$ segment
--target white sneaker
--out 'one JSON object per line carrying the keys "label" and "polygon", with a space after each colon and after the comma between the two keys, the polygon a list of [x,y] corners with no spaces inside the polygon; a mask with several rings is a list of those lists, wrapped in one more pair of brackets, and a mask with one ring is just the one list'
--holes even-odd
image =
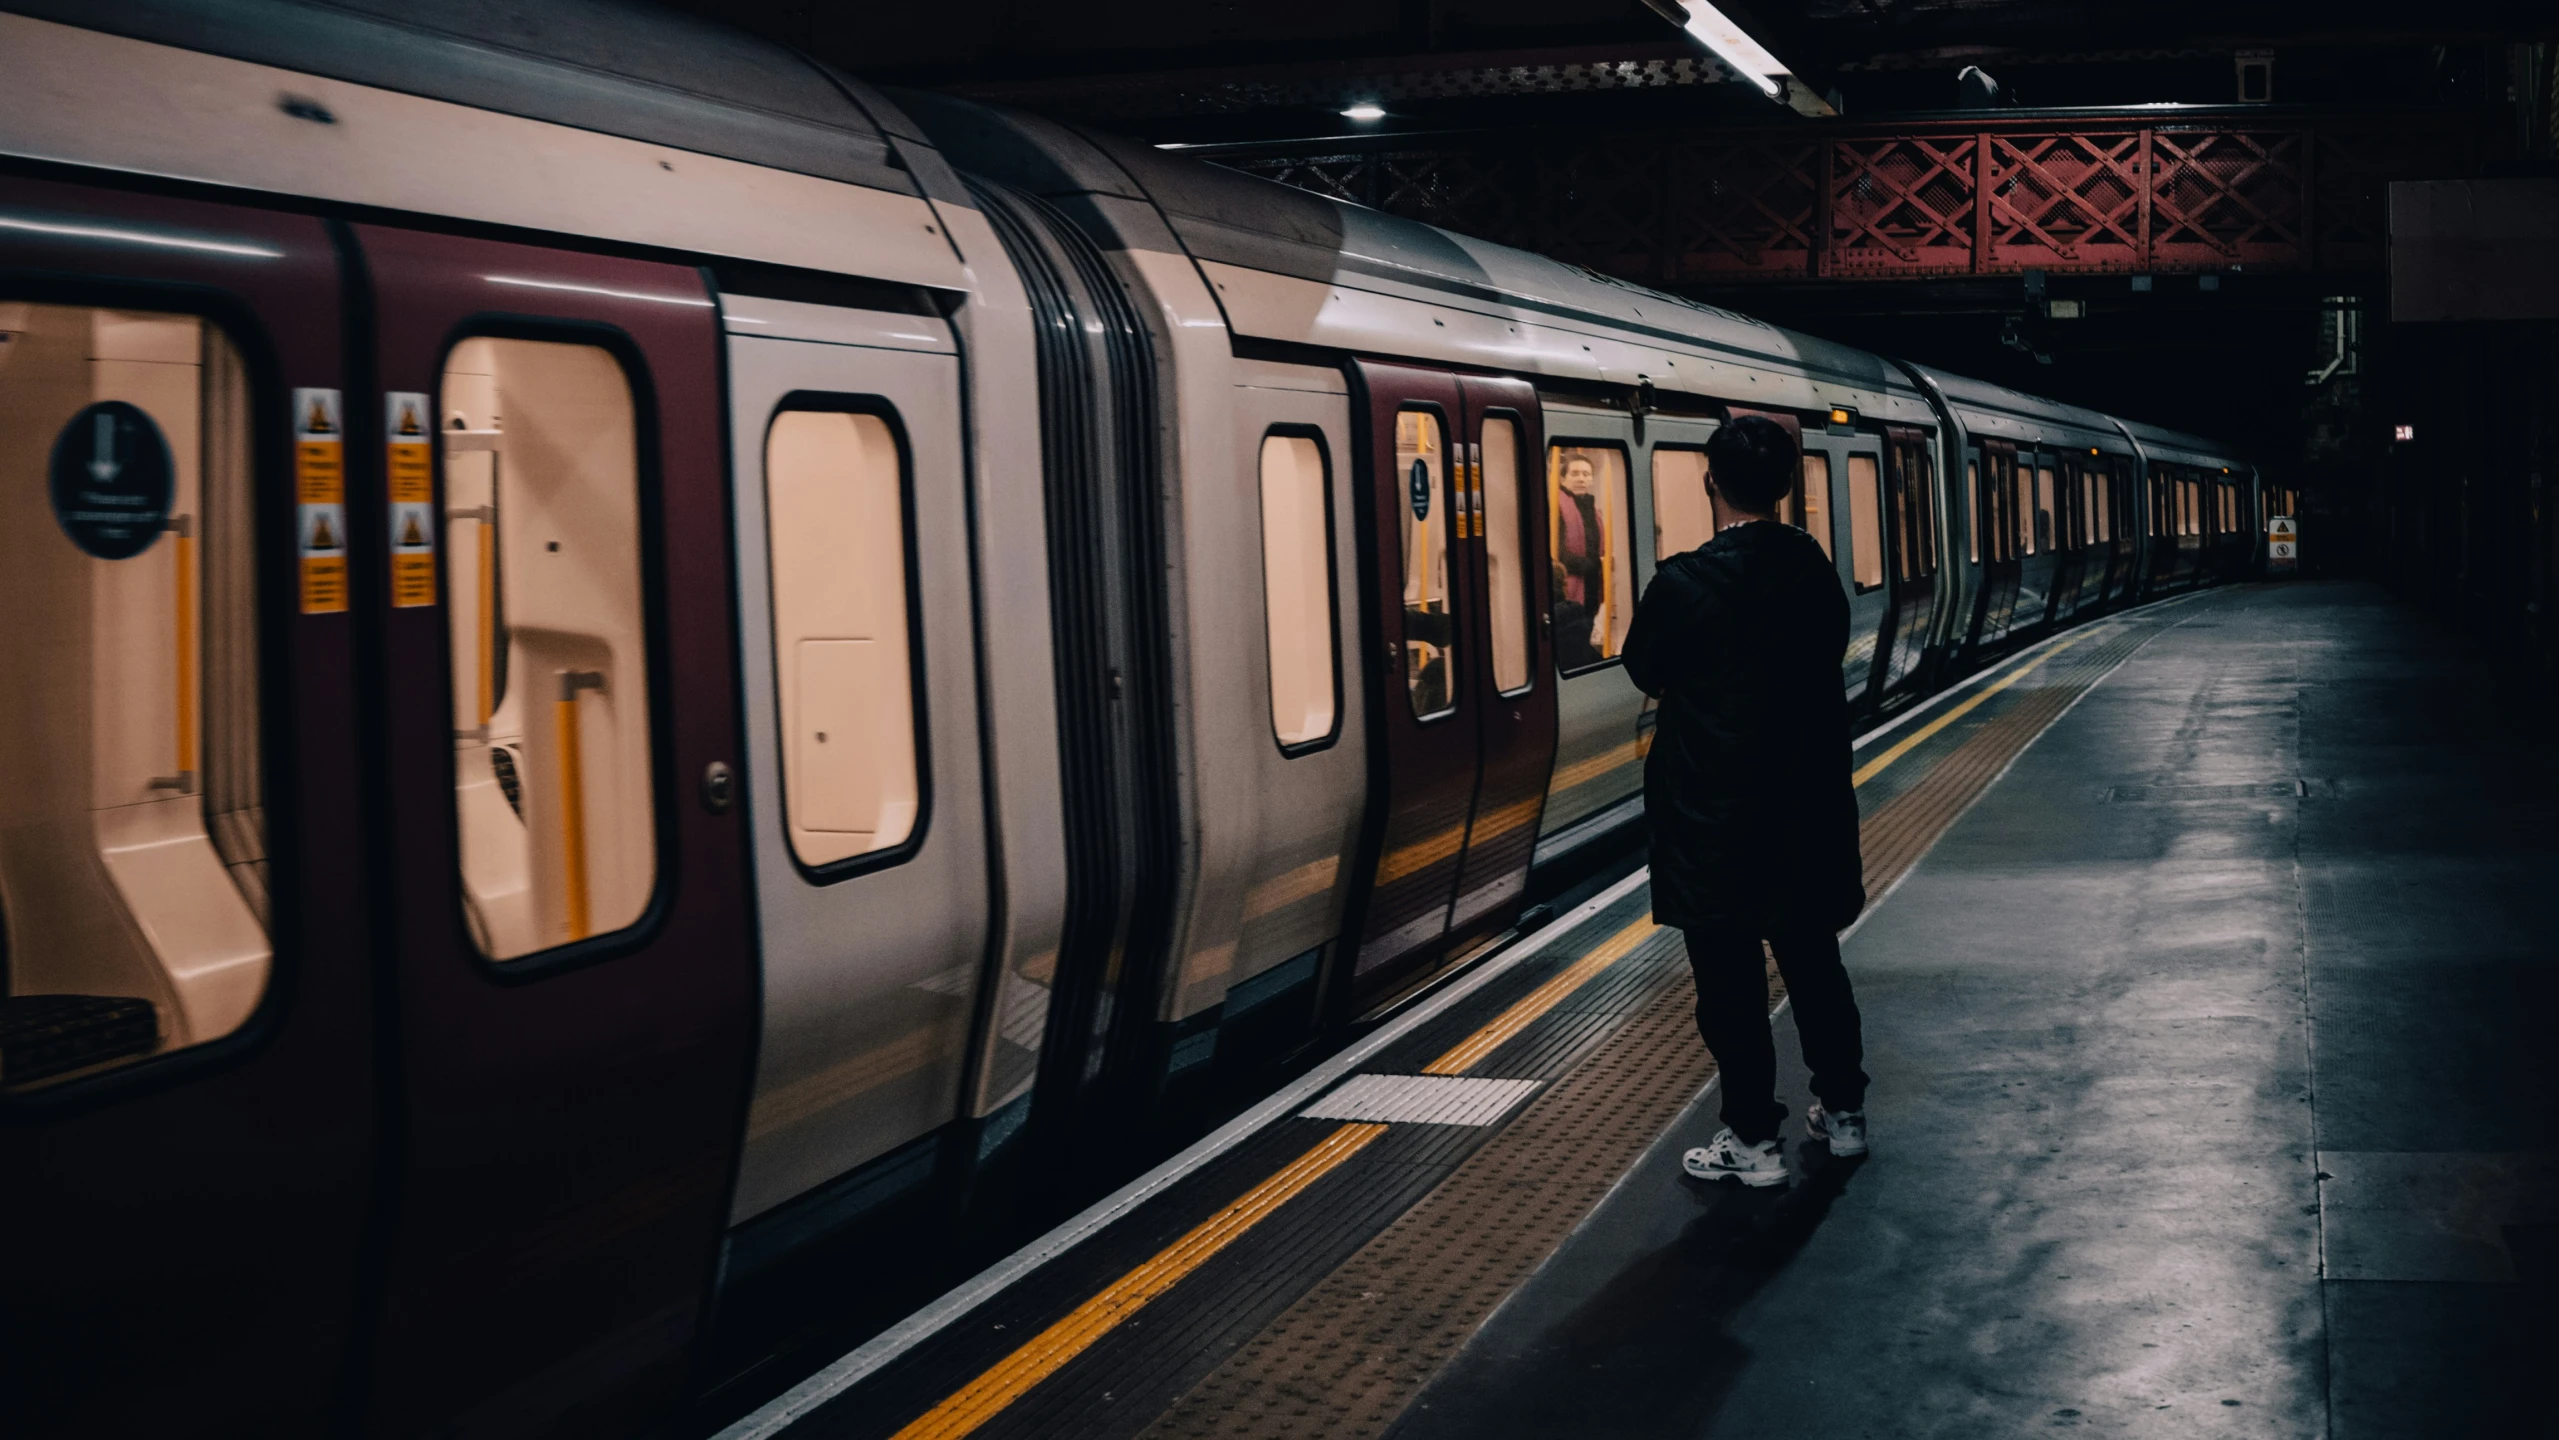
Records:
{"label": "white sneaker", "polygon": [[1729,1127],[1718,1134],[1708,1145],[1691,1149],[1683,1156],[1683,1167],[1688,1176],[1703,1180],[1733,1179],[1752,1188],[1784,1185],[1791,1177],[1782,1152],[1782,1140],[1774,1139],[1753,1145],[1740,1142]]}
{"label": "white sneaker", "polygon": [[1863,1111],[1828,1112],[1817,1102],[1806,1112],[1806,1124],[1810,1137],[1827,1141],[1832,1156],[1844,1158],[1867,1154],[1869,1147],[1866,1116]]}

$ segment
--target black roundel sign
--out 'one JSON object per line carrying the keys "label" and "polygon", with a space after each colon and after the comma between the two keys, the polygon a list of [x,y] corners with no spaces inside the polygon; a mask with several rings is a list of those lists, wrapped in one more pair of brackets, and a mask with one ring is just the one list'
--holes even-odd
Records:
{"label": "black roundel sign", "polygon": [[110,560],[128,559],[151,547],[166,524],[174,496],[174,472],[169,448],[158,426],[145,411],[124,401],[103,401],[80,410],[59,434],[50,453],[50,498],[58,523],[75,544],[93,556]]}
{"label": "black roundel sign", "polygon": [[1409,495],[1411,508],[1417,520],[1427,520],[1430,514],[1432,494],[1431,476],[1426,461],[1417,458],[1412,463],[1409,474]]}

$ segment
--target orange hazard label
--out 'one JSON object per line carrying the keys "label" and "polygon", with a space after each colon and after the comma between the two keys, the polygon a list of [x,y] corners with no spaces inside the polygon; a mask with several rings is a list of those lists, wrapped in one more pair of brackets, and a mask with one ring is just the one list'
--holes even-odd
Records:
{"label": "orange hazard label", "polygon": [[295,389],[295,476],[300,564],[300,607],[303,614],[341,613],[348,609],[347,550],[344,499],[343,423],[337,389]]}
{"label": "orange hazard label", "polygon": [[386,486],[388,499],[391,603],[396,608],[431,606],[436,602],[435,527],[428,399],[420,392],[391,392],[385,396]]}

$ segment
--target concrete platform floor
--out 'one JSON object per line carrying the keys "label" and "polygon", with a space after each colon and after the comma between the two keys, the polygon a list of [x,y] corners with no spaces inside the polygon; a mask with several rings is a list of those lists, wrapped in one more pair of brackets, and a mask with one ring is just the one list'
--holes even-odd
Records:
{"label": "concrete platform floor", "polygon": [[[2078,1430],[2142,1436],[2424,1437],[2559,1433],[2559,1406],[2537,1388],[2553,1357],[2554,1153],[2559,1153],[2559,970],[2547,916],[2559,896],[2558,786],[2546,726],[2489,658],[2373,589],[2303,583],[2207,596],[2058,722],[1870,915],[1846,949],[1867,1018],[1876,1153],[1847,1163],[1790,1138],[1802,1177],[1785,1193],[1696,1186],[1677,1173],[1677,1153],[1713,1133],[1711,1090],[1436,1379],[1391,1432],[1401,1440],[1499,1436],[1973,1437]],[[1806,1100],[1800,1068],[1782,1081],[1797,1107]]]}

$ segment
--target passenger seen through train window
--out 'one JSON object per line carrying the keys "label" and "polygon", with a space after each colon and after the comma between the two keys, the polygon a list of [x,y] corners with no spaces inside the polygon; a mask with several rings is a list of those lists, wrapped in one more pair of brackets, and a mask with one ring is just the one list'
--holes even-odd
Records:
{"label": "passenger seen through train window", "polygon": [[1635,598],[1630,564],[1628,474],[1624,452],[1613,445],[1558,445],[1550,448],[1548,472],[1553,572],[1553,622],[1559,666],[1566,674],[1616,657],[1632,620]]}

